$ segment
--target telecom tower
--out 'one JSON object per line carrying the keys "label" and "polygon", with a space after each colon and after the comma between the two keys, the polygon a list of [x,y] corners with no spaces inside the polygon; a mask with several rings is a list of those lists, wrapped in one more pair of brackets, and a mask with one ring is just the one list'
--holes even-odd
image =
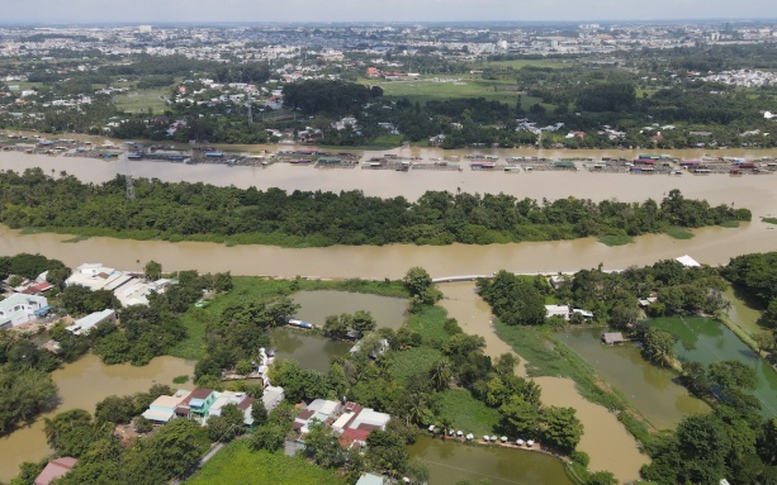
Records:
{"label": "telecom tower", "polygon": [[250,92],[247,92],[247,112],[249,125],[253,123],[252,108],[252,98]]}
{"label": "telecom tower", "polygon": [[124,157],[125,167],[126,196],[127,200],[134,200],[135,198],[134,183],[131,175],[129,169],[128,159],[126,149],[123,153]]}

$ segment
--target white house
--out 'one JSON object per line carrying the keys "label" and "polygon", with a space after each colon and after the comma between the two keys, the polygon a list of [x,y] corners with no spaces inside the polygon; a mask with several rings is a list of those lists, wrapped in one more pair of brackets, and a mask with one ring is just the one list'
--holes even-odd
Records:
{"label": "white house", "polygon": [[20,325],[36,318],[37,316],[45,314],[49,309],[46,297],[21,294],[16,293],[0,302],[0,330],[8,329]]}
{"label": "white house", "polygon": [[546,317],[549,318],[557,316],[569,320],[570,308],[568,305],[545,305],[546,313]]}
{"label": "white house", "polygon": [[91,329],[100,324],[107,321],[116,321],[116,312],[112,309],[107,309],[102,311],[92,313],[78,320],[66,328],[66,330],[76,335],[88,334],[91,330]]}

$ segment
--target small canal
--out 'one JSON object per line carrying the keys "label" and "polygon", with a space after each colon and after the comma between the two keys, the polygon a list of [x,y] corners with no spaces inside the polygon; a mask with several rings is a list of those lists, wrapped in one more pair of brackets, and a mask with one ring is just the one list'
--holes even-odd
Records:
{"label": "small canal", "polygon": [[777,372],[767,363],[761,359],[731,331],[723,324],[714,320],[696,317],[678,318],[663,318],[651,320],[651,324],[669,331],[678,339],[675,348],[676,357],[682,362],[695,361],[708,365],[714,361],[737,360],[756,370],[757,386],[754,393],[761,403],[763,417],[773,418],[777,417]]}
{"label": "small canal", "polygon": [[[292,295],[295,302],[301,306],[295,317],[322,326],[327,316],[354,312],[361,310],[370,312],[377,322],[378,328],[385,327],[396,329],[403,324],[408,304],[406,299],[388,297],[370,294],[327,290],[319,291],[302,291]],[[303,368],[328,372],[330,358],[347,354],[354,344],[349,342],[333,341],[323,336],[303,330],[280,327],[272,329],[270,335],[278,357],[282,359],[290,358],[298,361]]]}
{"label": "small canal", "polygon": [[466,480],[477,484],[482,480],[493,485],[513,485],[517,484],[536,485],[572,485],[564,470],[565,465],[559,459],[537,452],[491,446],[468,445],[450,440],[444,441],[426,436],[420,436],[415,444],[411,445],[408,449],[410,456],[419,460],[428,467],[430,474],[429,485],[447,485]]}
{"label": "small canal", "polygon": [[608,346],[601,343],[600,336],[604,329],[578,329],[555,335],[588,362],[596,371],[602,377],[616,389],[657,429],[673,429],[685,416],[709,411],[709,407],[702,401],[690,395],[686,389],[672,380],[676,377],[670,370],[657,367],[644,359],[638,346],[629,342],[622,345]]}

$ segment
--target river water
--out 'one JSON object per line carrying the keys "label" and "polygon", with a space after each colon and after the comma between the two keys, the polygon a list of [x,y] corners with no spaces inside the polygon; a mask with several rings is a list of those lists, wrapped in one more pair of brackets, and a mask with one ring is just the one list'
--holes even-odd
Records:
{"label": "river water", "polygon": [[[536,377],[532,379],[542,388],[541,398],[545,405],[576,408],[576,417],[583,423],[584,433],[577,448],[590,456],[589,468],[594,471],[603,470],[611,471],[620,482],[627,482],[639,479],[639,468],[649,461],[648,457],[640,452],[636,441],[620,423],[615,415],[602,406],[590,402],[582,397],[571,379],[555,377]],[[440,302],[450,316],[457,320],[465,333],[481,335],[486,341],[485,353],[493,358],[505,353],[513,353],[511,347],[497,336],[491,324],[491,315],[489,306],[476,294],[474,283],[448,283],[440,286],[446,298]],[[522,358],[516,373],[526,378],[525,362]]]}
{"label": "river water", "polygon": [[[147,366],[135,367],[128,364],[109,366],[102,364],[97,356],[88,354],[75,362],[64,366],[51,374],[59,390],[60,403],[53,411],[37,419],[32,425],[19,429],[0,439],[0,481],[6,482],[18,473],[18,466],[25,461],[37,461],[44,457],[49,450],[43,429],[45,427],[42,419],[70,409],[81,408],[93,413],[96,403],[111,395],[125,395],[146,391],[155,383],[165,384],[173,386],[172,379],[178,375],[193,375],[193,363],[167,356],[155,358]],[[192,384],[188,383],[182,386],[191,388]]]}
{"label": "river water", "polygon": [[[23,235],[0,225],[0,255],[34,252],[62,260],[71,268],[85,262],[100,262],[119,269],[138,270],[149,260],[159,261],[167,271],[195,268],[204,272],[230,271],[236,275],[262,275],[346,278],[401,278],[411,266],[423,266],[434,276],[489,274],[500,269],[522,272],[575,271],[603,264],[605,269],[618,269],[688,254],[704,264],[724,264],[735,255],[777,249],[777,231],[759,218],[777,214],[777,185],[773,176],[677,176],[546,172],[512,174],[465,171],[459,172],[324,170],[278,164],[267,168],[237,167],[229,168],[219,165],[188,165],[153,162],[131,162],[130,169],[133,176],[156,177],[166,181],[182,180],[245,187],[315,190],[362,190],[365,194],[387,197],[401,195],[413,200],[427,190],[479,192],[503,192],[522,197],[555,199],[570,196],[600,200],[614,198],[624,201],[660,200],[670,189],[679,188],[687,198],[703,198],[714,204],[731,204],[753,210],[755,220],[736,229],[713,227],[694,231],[694,239],[676,240],[664,235],[639,236],[633,244],[610,248],[592,239],[480,246],[452,245],[443,247],[403,245],[376,247],[335,246],[326,248],[291,249],[257,245],[229,247],[210,243],[143,241],[94,238],[74,243],[61,243],[70,236],[46,234]],[[546,404],[575,407],[587,430],[579,447],[591,455],[591,469],[611,469],[620,480],[636,479],[639,466],[648,459],[638,452],[634,440],[607,410],[582,399],[569,379],[538,378]],[[0,169],[20,170],[40,165],[46,173],[66,171],[87,182],[103,182],[126,170],[120,162],[29,155],[1,152]],[[455,309],[456,299],[446,303],[452,316],[458,319],[466,331],[487,337],[487,352],[497,355],[510,349],[496,337],[490,327],[487,307],[473,299],[471,287],[461,291],[476,303],[462,303],[461,315]],[[562,153],[557,156],[634,156],[618,152],[580,152]],[[450,153],[408,151],[398,154],[420,156],[444,156]],[[747,156],[744,152],[714,152],[718,155]],[[701,153],[684,152],[675,156],[698,157]],[[523,152],[506,152],[499,156],[518,156]]]}

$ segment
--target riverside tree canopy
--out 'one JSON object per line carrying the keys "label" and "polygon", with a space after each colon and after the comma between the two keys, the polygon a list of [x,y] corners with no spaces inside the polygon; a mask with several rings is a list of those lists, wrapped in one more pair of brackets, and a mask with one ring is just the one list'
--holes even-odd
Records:
{"label": "riverside tree canopy", "polygon": [[126,200],[126,184],[123,174],[100,185],[82,183],[72,175],[49,176],[37,167],[20,174],[10,171],[0,172],[0,221],[14,228],[35,227],[84,234],[172,240],[189,239],[288,246],[377,245],[396,243],[434,244],[439,245],[456,243],[481,244],[568,239],[602,235],[635,235],[662,232],[673,226],[696,227],[719,224],[732,220],[751,220],[751,211],[720,205],[712,208],[706,201],[683,198],[679,190],[673,190],[659,203],[651,199],[641,203],[606,200],[598,202],[570,197],[553,201],[522,199],[506,194],[475,194],[428,191],[413,203],[400,196],[388,199],[366,196],[360,191],[324,192],[286,191],[276,188],[260,191],[253,187],[243,189],[185,182],[169,183],[154,179],[135,180],[135,200]]}

